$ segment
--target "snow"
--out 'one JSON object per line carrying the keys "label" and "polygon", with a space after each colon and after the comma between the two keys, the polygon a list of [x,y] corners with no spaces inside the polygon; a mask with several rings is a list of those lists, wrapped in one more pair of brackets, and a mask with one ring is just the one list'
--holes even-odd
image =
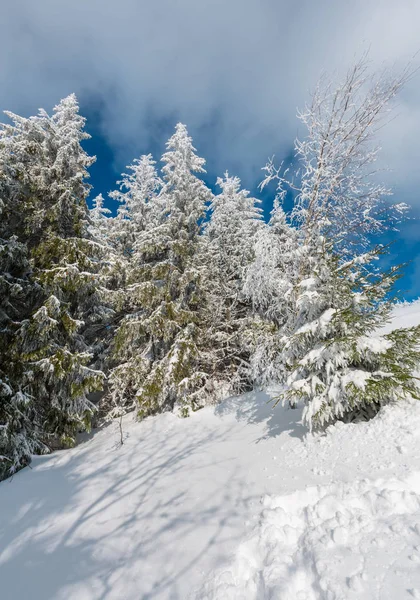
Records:
{"label": "snow", "polygon": [[333,318],[337,311],[334,309],[330,308],[326,310],[319,318],[312,321],[304,325],[298,329],[296,333],[297,335],[306,333],[310,332],[314,333],[318,330],[325,330]]}
{"label": "snow", "polygon": [[380,330],[379,334],[385,334],[396,328],[409,327],[420,324],[420,299],[418,299],[410,303],[406,302],[399,303],[394,307],[392,321],[384,328]]}
{"label": "snow", "polygon": [[381,354],[385,352],[392,347],[392,342],[382,337],[373,337],[361,336],[357,342],[357,348],[359,352],[367,350],[373,353]]}
{"label": "snow", "polygon": [[[118,422],[84,438],[76,448],[35,458],[32,465],[0,485],[0,596],[2,600],[128,600],[151,599],[230,600],[401,599],[420,598],[420,403],[412,402],[386,407],[372,422],[331,426],[324,435],[308,435],[300,422],[303,413],[267,403],[272,393],[251,393],[201,410],[184,420],[168,413],[136,423],[129,414],[123,420],[124,443],[121,447]],[[420,323],[420,302],[396,307],[393,327]]]}
{"label": "snow", "polygon": [[238,547],[233,564],[222,569],[205,584],[199,598],[241,599],[278,598],[286,600],[349,599],[397,599],[420,593],[420,473],[404,479],[381,479],[370,481],[366,479],[313,487],[287,495],[265,497],[259,522],[252,536]]}

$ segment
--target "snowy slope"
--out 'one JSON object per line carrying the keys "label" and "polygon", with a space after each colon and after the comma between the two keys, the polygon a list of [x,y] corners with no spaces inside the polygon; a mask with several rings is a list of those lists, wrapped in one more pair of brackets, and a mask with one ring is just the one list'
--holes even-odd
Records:
{"label": "snowy slope", "polygon": [[405,327],[409,327],[420,323],[420,299],[419,299],[410,303],[400,303],[396,305],[393,311],[393,318],[391,323],[384,328],[381,332],[382,333],[389,331],[395,328]]}
{"label": "snowy slope", "polygon": [[[268,395],[252,393],[203,410],[184,421],[168,413],[136,424],[129,416],[124,422],[125,443],[121,448],[117,423],[95,434],[74,449],[34,459],[32,469],[24,469],[10,481],[0,483],[0,600],[40,600],[239,599],[389,599],[420,598],[420,402],[385,409],[374,421],[355,425],[335,425],[324,436],[307,436],[299,423],[300,411],[270,408]],[[394,326],[420,323],[420,303],[397,306]]]}
{"label": "snowy slope", "polygon": [[[195,597],[202,599],[255,599],[314,600],[387,599],[420,598],[420,471],[419,454],[420,440],[418,407],[413,405],[408,411],[385,410],[375,425],[347,426],[341,425],[327,436],[324,443],[327,456],[321,469],[315,471],[329,479],[328,483],[312,485],[289,494],[269,495],[262,498],[262,509],[252,533],[238,548],[232,561],[210,576]],[[415,410],[415,427],[395,428],[395,418],[409,419]],[[337,469],[336,463],[344,459],[347,469]],[[319,447],[310,445],[312,452],[319,457]],[[403,460],[396,460],[396,451],[403,455]],[[369,473],[359,464],[366,461]],[[402,438],[410,447],[398,445]]]}

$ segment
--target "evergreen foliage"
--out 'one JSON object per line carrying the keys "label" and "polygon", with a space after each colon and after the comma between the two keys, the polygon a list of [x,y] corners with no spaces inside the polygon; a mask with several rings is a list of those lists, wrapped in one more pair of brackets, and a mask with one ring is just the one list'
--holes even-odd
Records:
{"label": "evergreen foliage", "polygon": [[121,188],[110,193],[110,197],[121,203],[114,221],[112,235],[119,252],[128,259],[132,256],[138,236],[157,222],[158,217],[157,210],[157,195],[163,183],[157,173],[152,154],[142,156],[126,168],[132,172],[128,174],[123,173],[122,178],[118,183]]}
{"label": "evergreen foliage", "polygon": [[210,328],[209,333],[214,351],[217,355],[217,369],[219,374],[224,373],[226,380],[226,393],[240,393],[252,385],[249,375],[249,363],[251,347],[251,332],[253,317],[249,300],[243,291],[247,271],[254,257],[255,241],[257,234],[262,228],[262,210],[257,206],[262,202],[249,196],[249,192],[241,188],[239,177],[230,177],[226,172],[224,178],[218,178],[217,183],[222,192],[214,197],[210,206],[211,215],[205,229],[205,235],[202,243],[203,261],[209,270],[205,282],[207,290]]}
{"label": "evergreen foliage", "polygon": [[[8,387],[1,424],[3,442],[1,452],[6,458],[9,473],[27,462],[31,453],[52,445],[73,443],[75,434],[81,428],[88,427],[94,407],[87,398],[86,393],[101,387],[103,374],[88,367],[91,355],[82,333],[89,325],[102,317],[102,307],[98,294],[98,283],[95,277],[97,262],[95,243],[88,237],[88,211],[86,203],[89,187],[84,182],[88,166],[94,161],[82,150],[80,142],[88,136],[83,130],[84,120],[78,113],[78,105],[74,96],[68,96],[55,108],[51,118],[42,110],[37,116],[27,119],[8,113],[13,124],[4,126],[1,147],[2,177],[0,183],[4,218],[1,225],[3,242],[2,263],[2,283],[6,282],[10,297],[5,299],[6,309],[2,315],[2,363],[5,367],[4,378]],[[13,441],[23,435],[30,440],[29,444],[20,443],[18,449]],[[14,314],[9,308],[15,305]],[[18,301],[11,303],[15,295]]]}
{"label": "evergreen foliage", "polygon": [[[304,421],[310,429],[324,427],[338,419],[350,420],[374,416],[383,404],[420,395],[415,373],[420,363],[420,327],[380,333],[390,316],[392,286],[399,276],[400,266],[383,273],[376,262],[385,249],[372,247],[372,234],[394,229],[407,206],[387,203],[388,190],[370,177],[378,150],[372,143],[388,104],[407,77],[368,79],[364,61],[357,64],[334,92],[330,85],[318,86],[311,105],[299,116],[307,128],[307,137],[296,142],[297,171],[290,180],[269,161],[261,188],[274,179],[279,183],[269,223],[263,223],[260,202],[242,188],[239,178],[226,175],[216,181],[222,192],[214,196],[203,180],[205,160],[198,156],[185,125],[179,123],[167,143],[160,171],[150,153],[133,161],[110,196],[121,204],[113,217],[100,193],[88,210],[88,169],[95,159],[84,151],[81,143],[89,137],[74,94],[62,100],[49,115],[43,110],[29,119],[7,112],[10,122],[0,128],[0,479],[29,463],[31,455],[74,443],[78,430],[89,429],[96,408],[88,393],[106,388],[100,407],[113,418],[133,409],[139,418],[172,409],[182,416],[254,385],[283,384],[279,399],[293,407],[304,402]],[[293,190],[294,207],[287,216],[282,205],[288,188]]]}
{"label": "evergreen foliage", "polygon": [[[372,262],[375,252],[371,251],[371,234],[394,229],[407,207],[402,204],[391,205],[385,200],[390,191],[376,182],[372,167],[378,152],[374,137],[388,111],[388,104],[407,79],[407,71],[396,77],[384,74],[377,78],[368,76],[366,60],[362,60],[351,69],[344,80],[334,90],[329,82],[322,81],[314,93],[311,105],[299,116],[307,128],[307,137],[296,141],[295,149],[298,165],[294,178],[286,178],[288,169],[282,175],[270,160],[265,168],[267,175],[261,187],[274,179],[278,180],[277,197],[282,202],[288,186],[294,193],[294,205],[290,216],[297,230],[298,250],[286,285],[284,322],[276,325],[269,351],[257,358],[275,382],[288,385],[280,398],[288,400],[293,407],[300,398],[305,402],[304,420],[309,427],[324,425],[343,417],[349,418],[372,412],[372,408],[411,394],[417,397],[417,383],[411,367],[418,363],[417,343],[419,330],[399,330],[376,345],[367,338],[361,339],[385,323],[390,306],[386,298],[395,279],[395,271],[382,275]],[[406,341],[404,350],[397,342],[397,338]],[[411,365],[405,371],[403,364]]]}
{"label": "evergreen foliage", "polygon": [[284,366],[282,358],[282,332],[293,318],[295,309],[292,291],[298,275],[298,264],[300,260],[300,250],[297,230],[289,225],[279,198],[276,198],[269,222],[258,231],[255,242],[254,259],[247,270],[243,288],[244,294],[251,301],[254,314],[252,329],[252,351],[250,363],[250,379],[261,386],[282,380],[284,376]]}
{"label": "evergreen foliage", "polygon": [[297,314],[293,331],[283,337],[283,359],[289,371],[286,390],[280,397],[294,407],[301,399],[305,404],[303,419],[309,428],[324,426],[338,419],[350,419],[373,416],[382,405],[409,397],[419,398],[420,389],[414,373],[420,361],[419,337],[420,326],[408,329],[400,329],[384,335],[379,331],[388,321],[392,306],[387,296],[399,274],[399,267],[394,267],[387,273],[375,273],[369,266],[383,250],[378,249],[356,257],[343,263],[322,236],[317,236],[310,245],[311,251],[307,258],[309,276],[302,279],[295,288]]}
{"label": "evergreen foliage", "polygon": [[202,288],[202,271],[197,261],[198,249],[206,204],[211,198],[211,192],[195,174],[204,172],[204,159],[197,156],[185,126],[178,123],[174,134],[167,143],[167,151],[163,156],[163,185],[150,204],[150,210],[140,211],[146,218],[133,246],[133,266],[128,290],[135,299],[133,312],[124,317],[116,333],[113,354],[124,361],[113,369],[110,375],[111,393],[116,406],[136,406],[139,417],[176,407],[183,415],[202,406],[208,397],[214,394],[212,382],[207,368],[209,359],[203,344],[205,340],[201,318],[201,307],[204,300]]}
{"label": "evergreen foliage", "polygon": [[[12,349],[16,333],[19,333],[23,321],[28,312],[28,307],[33,305],[39,295],[39,290],[28,278],[29,265],[26,246],[18,242],[16,236],[0,239],[0,478],[12,473],[26,464],[31,454],[44,451],[45,447],[42,442],[39,433],[40,424],[34,409],[32,396],[26,385],[20,360]],[[0,212],[0,224],[3,212],[8,206],[4,201]],[[2,230],[2,236],[7,234]]]}

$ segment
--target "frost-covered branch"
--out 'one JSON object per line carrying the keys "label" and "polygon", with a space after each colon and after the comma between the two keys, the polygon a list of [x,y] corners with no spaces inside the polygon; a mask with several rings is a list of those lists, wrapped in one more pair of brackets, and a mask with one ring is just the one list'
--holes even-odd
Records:
{"label": "frost-covered branch", "polygon": [[335,242],[335,247],[344,253],[352,253],[368,246],[370,234],[378,234],[390,229],[395,229],[404,217],[408,208],[404,203],[391,204],[388,197],[392,194],[389,188],[377,181],[379,170],[375,166],[380,148],[377,144],[377,133],[389,118],[392,100],[411,76],[410,65],[398,75],[386,70],[372,75],[369,71],[368,58],[364,57],[350,69],[342,82],[336,87],[324,77],[317,85],[310,104],[298,115],[306,130],[306,137],[295,140],[295,156],[298,163],[295,178],[290,178],[288,172],[276,167],[272,158],[265,167],[266,176],[261,187],[276,179],[278,186],[278,197],[283,198],[288,188],[296,191],[292,219],[306,237],[315,229]]}

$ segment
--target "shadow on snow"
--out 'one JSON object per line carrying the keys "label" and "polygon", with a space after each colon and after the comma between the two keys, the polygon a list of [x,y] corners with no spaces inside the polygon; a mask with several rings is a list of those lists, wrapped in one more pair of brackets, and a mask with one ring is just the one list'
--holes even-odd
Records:
{"label": "shadow on snow", "polygon": [[[123,579],[125,588],[135,590],[138,580],[142,582],[142,592],[128,592],[130,597],[150,600],[159,596],[180,600],[185,598],[179,584],[195,568],[201,557],[211,549],[219,564],[227,559],[226,542],[229,551],[242,534],[244,512],[260,498],[251,493],[242,474],[222,454],[212,456],[214,448],[230,442],[230,428],[235,426],[235,421],[248,424],[265,423],[266,433],[255,441],[284,434],[302,437],[305,431],[298,422],[299,411],[274,408],[265,394],[250,393],[244,396],[227,400],[215,409],[215,416],[234,414],[235,420],[219,429],[198,422],[182,436],[179,426],[166,428],[160,417],[138,424],[135,436],[130,436],[121,448],[116,449],[111,436],[95,446],[99,436],[81,444],[77,448],[37,459],[33,471],[25,469],[9,481],[0,483],[0,580],[3,600],[54,600],[68,598],[92,598],[99,600],[115,597]],[[193,537],[198,527],[203,535]],[[175,561],[172,553],[175,547],[178,554]],[[156,564],[162,566],[156,577]]]}

